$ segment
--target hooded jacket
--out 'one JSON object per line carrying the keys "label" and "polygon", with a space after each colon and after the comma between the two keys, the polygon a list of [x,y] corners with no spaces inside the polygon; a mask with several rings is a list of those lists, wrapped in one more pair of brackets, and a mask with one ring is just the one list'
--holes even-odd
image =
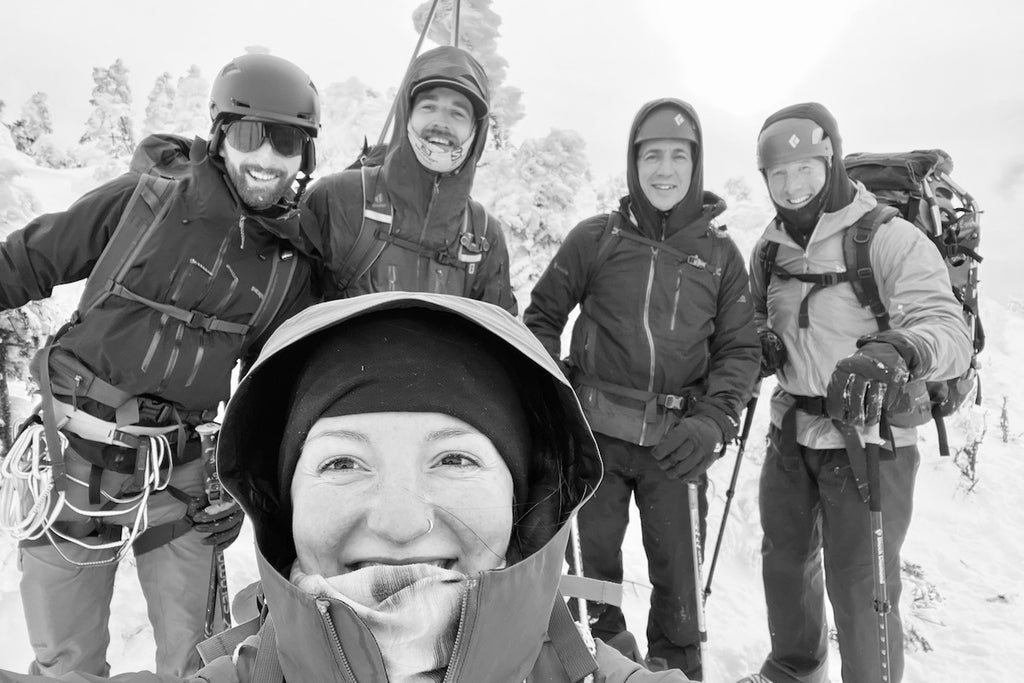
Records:
{"label": "hooded jacket", "polygon": [[[311,266],[303,254],[309,247],[301,240],[297,211],[280,205],[263,212],[252,212],[240,201],[219,159],[207,155],[207,143],[197,137],[192,143],[174,136],[150,136],[141,142],[135,158],[159,169],[170,169],[179,182],[162,224],[145,244],[123,282],[128,289],[144,297],[230,322],[248,323],[263,299],[279,248],[299,259],[290,289],[271,328],[310,303]],[[155,397],[185,410],[209,410],[228,398],[232,368],[241,356],[255,355],[262,341],[233,333],[203,330],[169,318],[143,304],[112,296],[62,333],[57,343],[100,378],[133,395]],[[65,211],[39,216],[0,245],[0,309],[10,309],[50,295],[54,286],[86,278],[106,246],[141,176],[133,170],[89,192]],[[105,412],[99,403],[94,409]]]}
{"label": "hooded jacket", "polygon": [[[356,243],[363,221],[363,182],[360,168],[325,176],[312,185],[304,200],[305,230],[322,242],[325,261],[324,286],[328,299],[382,291],[419,291],[457,294],[494,303],[515,314],[518,308],[510,285],[509,258],[504,234],[499,219],[485,213],[487,247],[473,277],[470,291],[465,292],[466,268],[443,264],[425,254],[389,242],[368,272],[342,291],[336,277]],[[419,82],[439,77],[455,80],[486,103],[490,98],[486,73],[473,57],[461,49],[445,46],[425,52],[413,62],[397,96],[393,132],[381,170],[366,190],[369,199],[385,194],[393,210],[392,235],[429,250],[457,252],[459,234],[466,220],[476,167],[485,147],[490,118],[486,115],[477,119],[475,136],[466,161],[452,173],[438,174],[423,167],[417,159],[407,135],[413,89]]]}
{"label": "hooded jacket", "polygon": [[[226,488],[236,497],[252,522],[257,545],[257,559],[267,614],[260,630],[229,653],[214,659],[188,680],[195,683],[247,683],[254,680],[259,657],[275,659],[286,681],[372,683],[388,681],[381,653],[368,627],[343,601],[309,595],[288,581],[285,575],[296,556],[291,533],[291,511],[280,503],[279,448],[288,414],[289,387],[302,360],[302,342],[323,329],[378,310],[415,306],[453,313],[480,326],[534,369],[544,399],[530,432],[540,434],[547,423],[546,451],[534,454],[553,466],[530,481],[531,496],[556,503],[536,506],[537,514],[528,523],[539,532],[523,549],[522,558],[509,558],[509,566],[472,575],[463,602],[455,646],[445,679],[454,683],[565,682],[569,680],[546,633],[553,606],[562,608],[558,587],[570,531],[569,519],[598,485],[602,471],[597,448],[575,395],[555,363],[524,326],[497,307],[447,295],[381,293],[315,305],[286,322],[272,336],[228,404],[218,446],[218,468]],[[598,641],[596,683],[680,683],[689,680],[679,671],[650,672]],[[177,680],[144,672],[107,678],[69,674],[64,680],[146,683]],[[23,683],[53,679],[0,672],[0,680]]]}
{"label": "hooded jacket", "polygon": [[[782,416],[794,403],[792,396],[824,396],[837,362],[855,352],[859,338],[879,332],[877,323],[870,310],[861,306],[851,285],[844,283],[818,290],[808,300],[809,326],[801,329],[798,323],[799,305],[814,285],[772,276],[766,283],[764,270],[756,264],[766,242],[779,243],[775,264],[792,273],[844,272],[843,234],[878,203],[862,184],[850,181],[841,162],[830,164],[823,211],[811,230],[805,250],[777,218],[766,228],[752,255],[751,287],[758,330],[771,329],[781,337],[787,350],[787,362],[777,371],[778,385],[772,399],[771,419],[774,426],[781,427]],[[913,350],[911,382],[954,378],[966,371],[971,359],[971,343],[960,305],[953,296],[945,263],[925,235],[912,224],[898,217],[880,226],[871,242],[869,256],[882,302],[890,316],[891,333]],[[843,437],[828,418],[797,412],[797,442],[818,449],[845,448]],[[836,122],[821,104],[809,103],[786,108],[766,120],[765,127],[783,118],[805,118],[818,122],[832,141],[834,161],[844,158]],[[916,443],[916,429],[892,427],[898,447]],[[878,426],[859,429],[864,439],[879,443]]]}
{"label": "hooded jacket", "polygon": [[[689,412],[713,418],[727,440],[736,434],[739,416],[753,386],[761,349],[753,326],[744,259],[730,238],[711,222],[726,209],[722,199],[703,189],[703,144],[696,149],[690,187],[685,198],[668,212],[660,212],[649,202],[640,185],[634,142],[639,125],[655,107],[671,104],[688,113],[702,139],[697,114],[682,100],[662,99],[648,103],[638,112],[630,129],[627,148],[627,179],[629,195],[622,199],[615,218],[620,228],[692,256],[686,260],[655,246],[606,235],[610,214],[588,218],[573,228],[534,288],[523,319],[555,359],[560,356],[560,338],[571,311],[579,303],[581,311],[574,325],[568,362],[574,371],[613,384],[647,392],[678,395],[693,386],[700,397]],[[661,433],[650,434],[640,419],[630,437],[601,427],[630,403],[584,390],[582,401],[595,430],[642,445],[655,445]]]}

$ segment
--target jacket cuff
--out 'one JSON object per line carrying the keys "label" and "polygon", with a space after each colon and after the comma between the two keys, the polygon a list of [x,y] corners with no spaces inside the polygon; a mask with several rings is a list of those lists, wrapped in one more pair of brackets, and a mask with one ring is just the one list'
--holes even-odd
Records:
{"label": "jacket cuff", "polygon": [[931,355],[926,346],[918,342],[917,336],[906,330],[888,330],[862,336],[857,342],[857,349],[869,343],[886,343],[894,347],[906,363],[912,380],[920,377],[923,372],[933,366]]}
{"label": "jacket cuff", "polygon": [[727,412],[716,406],[704,401],[698,401],[690,412],[690,415],[707,417],[717,425],[721,431],[723,442],[726,443],[732,442],[737,436],[739,429],[739,425],[737,420],[730,416]]}

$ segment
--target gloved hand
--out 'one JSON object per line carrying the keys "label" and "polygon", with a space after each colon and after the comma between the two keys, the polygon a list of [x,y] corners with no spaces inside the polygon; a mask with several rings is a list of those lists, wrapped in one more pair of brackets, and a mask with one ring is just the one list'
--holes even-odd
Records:
{"label": "gloved hand", "polygon": [[201,507],[197,506],[187,515],[195,531],[206,535],[202,540],[203,544],[216,546],[223,549],[227,547],[236,540],[240,533],[245,514],[235,500],[228,503],[223,503]]}
{"label": "gloved hand", "polygon": [[666,433],[659,444],[653,448],[653,454],[659,465],[671,479],[692,480],[704,473],[717,458],[722,445],[723,436],[720,428],[711,418],[704,416],[693,416],[684,418]]}
{"label": "gloved hand", "polygon": [[878,424],[883,409],[891,408],[902,388],[909,379],[909,370],[905,360],[893,345],[883,342],[868,342],[852,355],[839,361],[830,380],[827,391],[827,411],[830,417],[846,424],[862,426]]}
{"label": "gloved hand", "polygon": [[781,338],[773,330],[768,329],[758,332],[762,350],[759,377],[763,379],[776,373],[776,371],[784,365],[787,359],[787,351]]}

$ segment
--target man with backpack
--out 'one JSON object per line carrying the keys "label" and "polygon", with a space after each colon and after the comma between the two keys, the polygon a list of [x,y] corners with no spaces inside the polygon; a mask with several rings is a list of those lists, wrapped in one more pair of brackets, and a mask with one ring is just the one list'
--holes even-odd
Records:
{"label": "man with backpack", "polygon": [[[750,266],[756,323],[763,342],[766,374],[777,373],[778,385],[772,399],[768,448],[761,475],[759,501],[763,533],[763,575],[772,648],[759,673],[744,680],[777,683],[820,683],[828,680],[829,635],[824,602],[826,589],[833,608],[845,682],[901,681],[903,667],[899,553],[910,522],[915,475],[919,462],[915,426],[932,419],[925,381],[958,377],[970,364],[971,342],[941,256],[923,233],[846,175],[837,123],[822,104],[791,105],[768,117],[758,138],[757,158],[777,214],[756,247]],[[870,266],[850,267],[851,254],[864,249]]]}
{"label": "man with backpack", "polygon": [[253,360],[264,340],[281,321],[311,303],[311,254],[300,234],[293,180],[302,188],[315,166],[314,143],[319,127],[319,94],[306,73],[286,60],[266,54],[246,54],[228,63],[211,86],[211,142],[158,135],[142,141],[129,172],[86,194],[65,211],[39,216],[0,245],[0,307],[7,310],[50,295],[54,285],[88,278],[78,310],[34,361],[43,405],[6,458],[39,478],[18,490],[22,509],[43,512],[20,529],[21,592],[34,656],[30,672],[55,677],[71,670],[105,676],[110,604],[118,561],[132,548],[154,631],[157,672],[184,677],[201,665],[194,646],[203,639],[213,556],[237,536],[243,519],[237,505],[207,512],[204,490],[209,484],[195,427],[214,418],[219,403],[229,397],[231,371],[239,359]]}
{"label": "man with backpack", "polygon": [[[725,209],[724,201],[703,188],[703,143],[699,121],[692,107],[678,99],[660,99],[645,104],[635,117],[628,137],[627,176],[629,192],[615,211],[587,219],[572,230],[534,288],[523,319],[556,360],[561,358],[561,336],[571,311],[579,304],[568,360],[563,362],[598,441],[605,467],[604,478],[593,499],[580,510],[579,522],[584,574],[595,579],[622,582],[622,544],[628,522],[630,497],[636,495],[653,591],[647,631],[649,667],[682,669],[691,679],[701,679],[697,604],[687,482],[700,479],[703,494],[706,470],[717,458],[724,443],[736,437],[740,415],[756,379],[760,349],[754,328],[743,257],[726,233],[711,222]],[[627,625],[619,607],[590,602],[593,634],[617,645]],[[708,504],[702,494],[701,528]]]}
{"label": "man with backpack", "polygon": [[508,251],[500,222],[470,197],[476,167],[487,141],[489,100],[488,81],[482,67],[467,51],[446,45],[423,53],[412,63],[397,96],[394,130],[381,165],[378,150],[356,167],[320,179],[311,188],[304,201],[303,220],[308,232],[321,241],[325,262],[323,286],[328,300],[380,291],[421,291],[453,294],[494,303],[515,314],[518,308],[510,283]]}

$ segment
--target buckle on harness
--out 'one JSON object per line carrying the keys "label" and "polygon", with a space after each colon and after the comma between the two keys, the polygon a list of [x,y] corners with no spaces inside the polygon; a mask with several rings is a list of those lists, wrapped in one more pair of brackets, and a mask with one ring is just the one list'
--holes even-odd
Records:
{"label": "buckle on harness", "polygon": [[664,404],[665,408],[671,410],[685,410],[686,404],[686,397],[673,395],[665,395]]}

